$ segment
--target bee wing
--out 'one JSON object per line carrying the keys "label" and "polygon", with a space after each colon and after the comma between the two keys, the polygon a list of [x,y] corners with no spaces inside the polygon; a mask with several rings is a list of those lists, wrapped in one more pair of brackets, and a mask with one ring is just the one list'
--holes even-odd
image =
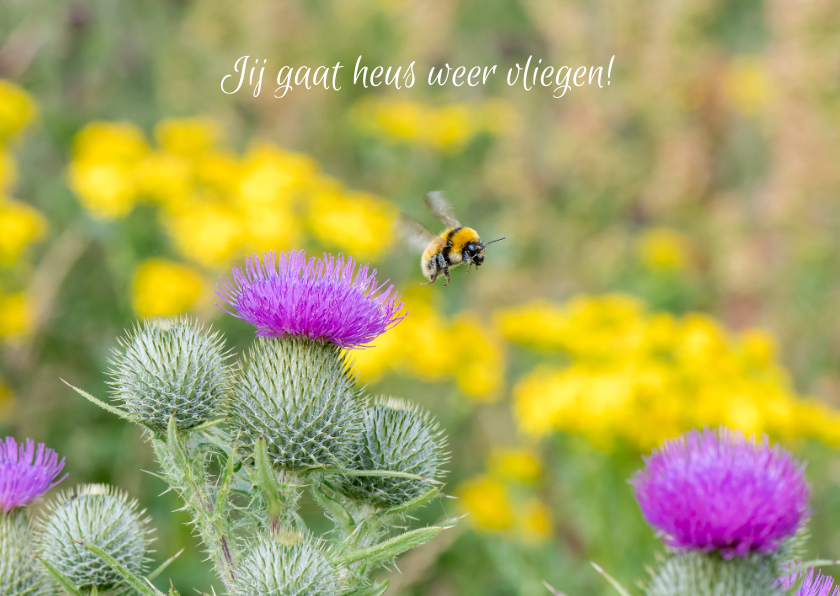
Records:
{"label": "bee wing", "polygon": [[449,228],[461,227],[453,209],[446,199],[441,191],[431,191],[425,197],[425,202],[431,211],[443,224]]}
{"label": "bee wing", "polygon": [[436,237],[436,236],[427,230],[422,224],[412,217],[402,212],[401,211],[394,223],[397,234],[406,246],[418,252],[423,252]]}

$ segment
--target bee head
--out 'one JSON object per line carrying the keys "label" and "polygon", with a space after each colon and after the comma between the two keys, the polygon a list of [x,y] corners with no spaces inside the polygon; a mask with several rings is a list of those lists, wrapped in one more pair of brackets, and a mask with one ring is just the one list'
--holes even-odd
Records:
{"label": "bee head", "polygon": [[484,244],[479,241],[468,243],[466,247],[466,251],[469,256],[471,261],[477,266],[482,265],[484,260]]}

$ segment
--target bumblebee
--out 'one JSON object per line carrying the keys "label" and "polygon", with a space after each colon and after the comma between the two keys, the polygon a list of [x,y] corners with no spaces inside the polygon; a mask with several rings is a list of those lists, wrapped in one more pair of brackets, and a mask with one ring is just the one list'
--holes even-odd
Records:
{"label": "bumblebee", "polygon": [[468,273],[472,266],[480,267],[484,262],[486,246],[504,239],[500,238],[483,244],[476,230],[461,225],[455,216],[453,209],[439,191],[427,193],[425,201],[429,209],[447,228],[439,235],[434,235],[413,218],[405,213],[400,213],[397,222],[398,231],[403,240],[411,247],[422,252],[421,267],[423,274],[429,281],[421,285],[433,284],[441,273],[446,279],[445,288],[450,282],[450,268],[463,264],[468,264]]}

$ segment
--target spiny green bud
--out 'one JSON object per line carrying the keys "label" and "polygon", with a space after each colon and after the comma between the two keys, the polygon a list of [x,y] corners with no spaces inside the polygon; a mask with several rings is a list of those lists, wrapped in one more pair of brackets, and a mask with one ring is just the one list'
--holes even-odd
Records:
{"label": "spiny green bud", "polygon": [[647,596],[765,596],[780,593],[775,583],[781,572],[779,558],[757,553],[726,560],[717,553],[688,552],[671,556],[664,561],[649,582],[645,592]]}
{"label": "spiny green bud", "polygon": [[[357,470],[402,472],[424,477],[431,480],[438,480],[443,474],[441,467],[448,459],[445,449],[446,439],[432,418],[426,413],[406,401],[392,398],[380,398],[366,410],[361,444],[350,467]],[[393,507],[421,496],[433,488],[434,484],[429,481],[386,476],[350,476],[344,480],[341,489],[346,495],[382,507]]]}
{"label": "spiny green bud", "polygon": [[24,510],[14,510],[4,515],[0,511],[0,593],[4,596],[47,596],[52,594],[51,588],[44,583],[41,568],[36,558],[36,539],[28,513]]}
{"label": "spiny green bud", "polygon": [[62,495],[51,505],[47,516],[41,523],[40,542],[41,558],[83,590],[95,587],[100,591],[112,589],[122,584],[123,578],[104,561],[82,545],[87,544],[99,547],[133,573],[140,574],[143,570],[148,539],[147,520],[141,518],[144,512],[138,510],[136,501],[130,501],[125,494],[104,485],[85,485]]}
{"label": "spiny green bud", "polygon": [[201,326],[185,317],[155,319],[137,325],[133,331],[120,341],[123,351],[116,350],[111,372],[113,379],[114,397],[122,402],[131,419],[161,436],[165,433],[169,419],[174,415],[179,430],[188,430],[225,413],[227,396],[230,382],[230,367],[227,361],[228,355],[218,334],[206,332]]}
{"label": "spiny green bud", "polygon": [[282,534],[276,537],[261,537],[255,545],[239,560],[233,591],[233,596],[334,596],[342,592],[336,580],[338,573],[317,540],[311,536],[302,536],[298,534]]}
{"label": "spiny green bud", "polygon": [[237,380],[232,410],[233,424],[241,429],[243,444],[251,444],[265,436],[269,458],[275,466],[292,470],[323,466],[346,466],[360,431],[363,415],[362,404],[354,388],[355,376],[340,348],[330,343],[323,344],[303,338],[260,338],[250,352],[243,372]]}

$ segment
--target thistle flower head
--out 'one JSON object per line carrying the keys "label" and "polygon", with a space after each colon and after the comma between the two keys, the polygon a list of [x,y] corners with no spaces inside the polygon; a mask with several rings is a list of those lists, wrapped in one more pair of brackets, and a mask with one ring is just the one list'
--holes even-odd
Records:
{"label": "thistle flower head", "polygon": [[6,437],[4,442],[0,442],[0,507],[5,515],[12,509],[27,505],[63,480],[67,475],[58,478],[65,463],[64,457],[60,460],[55,452],[41,444],[35,445],[34,441],[27,438],[25,444],[18,445],[13,437]]}
{"label": "thistle flower head", "polygon": [[[777,585],[783,590],[788,590],[796,585],[798,580],[802,579],[801,583],[793,596],[840,596],[840,586],[834,586],[834,579],[830,576],[823,575],[818,570],[815,576],[815,570],[811,567],[806,576],[804,571],[783,576],[777,581]],[[794,564],[785,566],[783,571],[793,566],[799,565],[800,561]]]}
{"label": "thistle flower head", "polygon": [[216,333],[209,333],[196,323],[184,317],[153,319],[140,324],[126,338],[119,340],[123,350],[115,352],[111,372],[115,398],[122,402],[131,419],[160,435],[165,432],[170,418],[174,415],[178,430],[188,430],[224,413],[230,381],[230,368],[222,342]]}
{"label": "thistle flower head", "polygon": [[422,477],[427,480],[389,476],[348,476],[340,486],[341,491],[349,496],[382,507],[393,507],[419,497],[434,487],[433,481],[439,479],[443,474],[441,467],[447,460],[446,439],[430,416],[407,402],[392,398],[380,398],[365,411],[364,428],[356,454],[350,465],[352,469],[367,471],[385,471],[406,473]]}
{"label": "thistle flower head", "polygon": [[308,536],[287,537],[280,539],[269,537],[262,537],[240,560],[234,582],[233,596],[333,596],[342,593],[342,588],[336,583],[337,571],[315,538]]}
{"label": "thistle flower head", "polygon": [[311,258],[307,261],[303,250],[277,254],[273,251],[264,254],[261,262],[257,256],[247,258],[245,270],[233,267],[233,282],[226,278],[216,293],[236,310],[234,315],[254,325],[258,335],[273,337],[297,336],[335,344],[346,349],[360,347],[370,342],[401,320],[404,315],[400,313],[403,306],[392,285],[382,292],[383,285],[377,285],[376,270],[370,271],[368,264],[357,269],[353,259],[326,255],[321,259]]}
{"label": "thistle flower head", "polygon": [[124,494],[105,485],[85,485],[62,495],[52,504],[47,515],[40,523],[40,557],[59,571],[83,591],[89,590],[95,586],[100,592],[116,588],[123,583],[123,577],[114,571],[112,567],[82,545],[87,544],[98,546],[131,572],[137,574],[142,573],[145,562],[145,554],[148,541],[147,519],[142,518],[144,511],[138,511],[137,502],[131,500]]}
{"label": "thistle flower head", "polygon": [[804,467],[788,452],[777,446],[771,447],[766,439],[759,443],[746,439],[742,433],[721,428],[718,432],[707,429],[703,432],[692,431],[668,442],[646,459],[646,466],[633,477],[631,483],[645,520],[664,534],[664,541],[672,547],[708,551],[718,550],[724,558],[743,557],[751,551],[771,553],[778,549],[784,540],[794,535],[809,515],[808,501],[810,493],[804,474]]}

